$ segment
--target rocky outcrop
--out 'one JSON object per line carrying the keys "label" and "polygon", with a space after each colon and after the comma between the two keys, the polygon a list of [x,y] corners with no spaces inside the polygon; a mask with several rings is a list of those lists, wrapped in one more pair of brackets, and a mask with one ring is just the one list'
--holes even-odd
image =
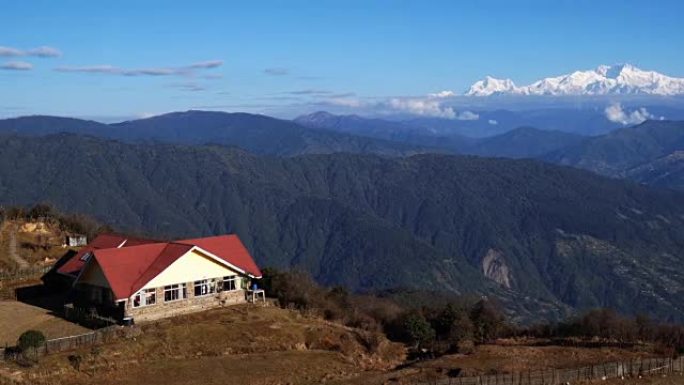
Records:
{"label": "rocky outcrop", "polygon": [[504,256],[499,250],[489,249],[482,259],[481,263],[483,274],[488,278],[507,288],[511,288],[513,280],[510,269],[506,263]]}

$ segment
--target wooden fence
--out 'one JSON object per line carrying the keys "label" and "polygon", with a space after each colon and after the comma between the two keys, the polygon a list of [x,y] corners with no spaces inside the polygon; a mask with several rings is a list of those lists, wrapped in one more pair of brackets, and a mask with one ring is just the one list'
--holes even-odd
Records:
{"label": "wooden fence", "polygon": [[669,358],[656,358],[599,364],[577,368],[567,369],[554,369],[513,373],[463,377],[453,377],[429,381],[416,382],[415,385],[551,385],[572,384],[582,381],[601,380],[615,378],[635,377],[676,373],[680,375],[684,374],[684,356],[675,359]]}
{"label": "wooden fence", "polygon": [[[88,347],[97,345],[110,340],[116,336],[118,331],[122,329],[122,327],[117,325],[113,325],[82,334],[46,340],[43,346],[37,349],[39,354],[49,354],[72,350],[85,346]],[[11,359],[16,358],[11,356],[12,348],[0,349],[0,354],[6,359]]]}
{"label": "wooden fence", "polygon": [[117,326],[110,326],[87,333],[79,335],[53,339],[46,341],[42,353],[47,354],[54,353],[76,349],[85,346],[93,346],[107,341],[114,337],[116,333],[121,327]]}

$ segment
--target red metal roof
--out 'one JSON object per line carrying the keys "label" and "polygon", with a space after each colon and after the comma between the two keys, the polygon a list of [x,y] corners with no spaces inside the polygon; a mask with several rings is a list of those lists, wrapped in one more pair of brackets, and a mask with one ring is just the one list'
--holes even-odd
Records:
{"label": "red metal roof", "polygon": [[[85,248],[90,248],[97,262],[101,267],[108,282],[117,299],[122,299],[130,297],[175,261],[194,247],[198,248],[215,256],[249,275],[260,278],[262,273],[241,241],[236,235],[223,235],[212,237],[189,239],[172,242],[161,242],[133,245],[134,242],[128,241],[121,247],[117,247],[124,241],[118,242],[116,246],[105,248],[95,248],[89,245]],[[98,245],[115,244],[113,236],[109,242],[105,239],[98,240]],[[74,256],[68,263],[75,259],[80,260]]]}
{"label": "red metal roof", "polygon": [[237,235],[231,234],[223,235],[176,241],[179,243],[191,244],[209,252],[244,271],[247,273],[259,278],[263,275],[246,248]]}
{"label": "red metal roof", "polygon": [[100,234],[87,245],[81,249],[65,263],[56,270],[60,273],[77,276],[85,264],[85,261],[81,259],[86,254],[95,250],[102,249],[132,246],[136,245],[159,242],[159,241],[141,238],[128,237],[126,236],[115,234]]}
{"label": "red metal roof", "polygon": [[169,243],[155,243],[121,248],[100,249],[94,252],[94,257],[102,269],[116,298],[123,299],[131,296],[177,259],[191,249],[192,245]]}

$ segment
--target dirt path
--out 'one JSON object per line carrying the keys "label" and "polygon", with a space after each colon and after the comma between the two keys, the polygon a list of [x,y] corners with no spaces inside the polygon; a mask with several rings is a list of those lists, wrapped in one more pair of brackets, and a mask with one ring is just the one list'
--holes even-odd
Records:
{"label": "dirt path", "polygon": [[16,225],[5,225],[0,235],[0,244],[3,237],[8,237],[8,248],[7,252],[10,259],[17,265],[19,269],[26,269],[30,267],[30,264],[23,258],[18,254],[17,249],[17,232],[18,230]]}

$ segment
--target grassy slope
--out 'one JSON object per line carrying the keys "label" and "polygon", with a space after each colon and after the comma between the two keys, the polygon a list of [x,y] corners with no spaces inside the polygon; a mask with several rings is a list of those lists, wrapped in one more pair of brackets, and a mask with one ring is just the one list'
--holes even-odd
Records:
{"label": "grassy slope", "polygon": [[[384,340],[376,353],[369,353],[360,341],[362,332],[315,318],[305,317],[296,312],[273,307],[254,307],[245,305],[192,314],[144,326],[142,335],[129,339],[119,339],[100,347],[95,354],[89,349],[49,356],[37,367],[25,374],[25,379],[33,375],[52,384],[90,384],[96,377],[98,384],[166,384],[170,385],[195,383],[210,384],[275,384],[288,382],[295,384],[317,384],[326,379],[342,379],[355,376],[365,370],[389,368],[404,359],[404,347]],[[80,373],[70,366],[67,357],[74,354],[84,357]]]}
{"label": "grassy slope", "polygon": [[[459,368],[467,375],[520,372],[552,368],[562,368],[643,357],[649,353],[637,350],[511,345],[511,341],[477,347],[473,355],[450,355],[393,370],[405,358],[403,346],[383,340],[376,353],[370,353],[361,342],[360,331],[324,321],[315,317],[306,317],[297,312],[273,307],[237,306],[188,315],[143,326],[143,334],[111,341],[95,349],[89,348],[48,356],[34,369],[22,369],[21,376],[32,383],[67,384],[160,384],[176,385],[185,384],[318,384],[324,382],[341,385],[381,385],[394,379],[395,383],[409,384],[418,381],[445,378],[449,370]],[[80,373],[69,364],[69,355],[83,356]],[[17,368],[0,363],[0,372],[11,372]]]}

